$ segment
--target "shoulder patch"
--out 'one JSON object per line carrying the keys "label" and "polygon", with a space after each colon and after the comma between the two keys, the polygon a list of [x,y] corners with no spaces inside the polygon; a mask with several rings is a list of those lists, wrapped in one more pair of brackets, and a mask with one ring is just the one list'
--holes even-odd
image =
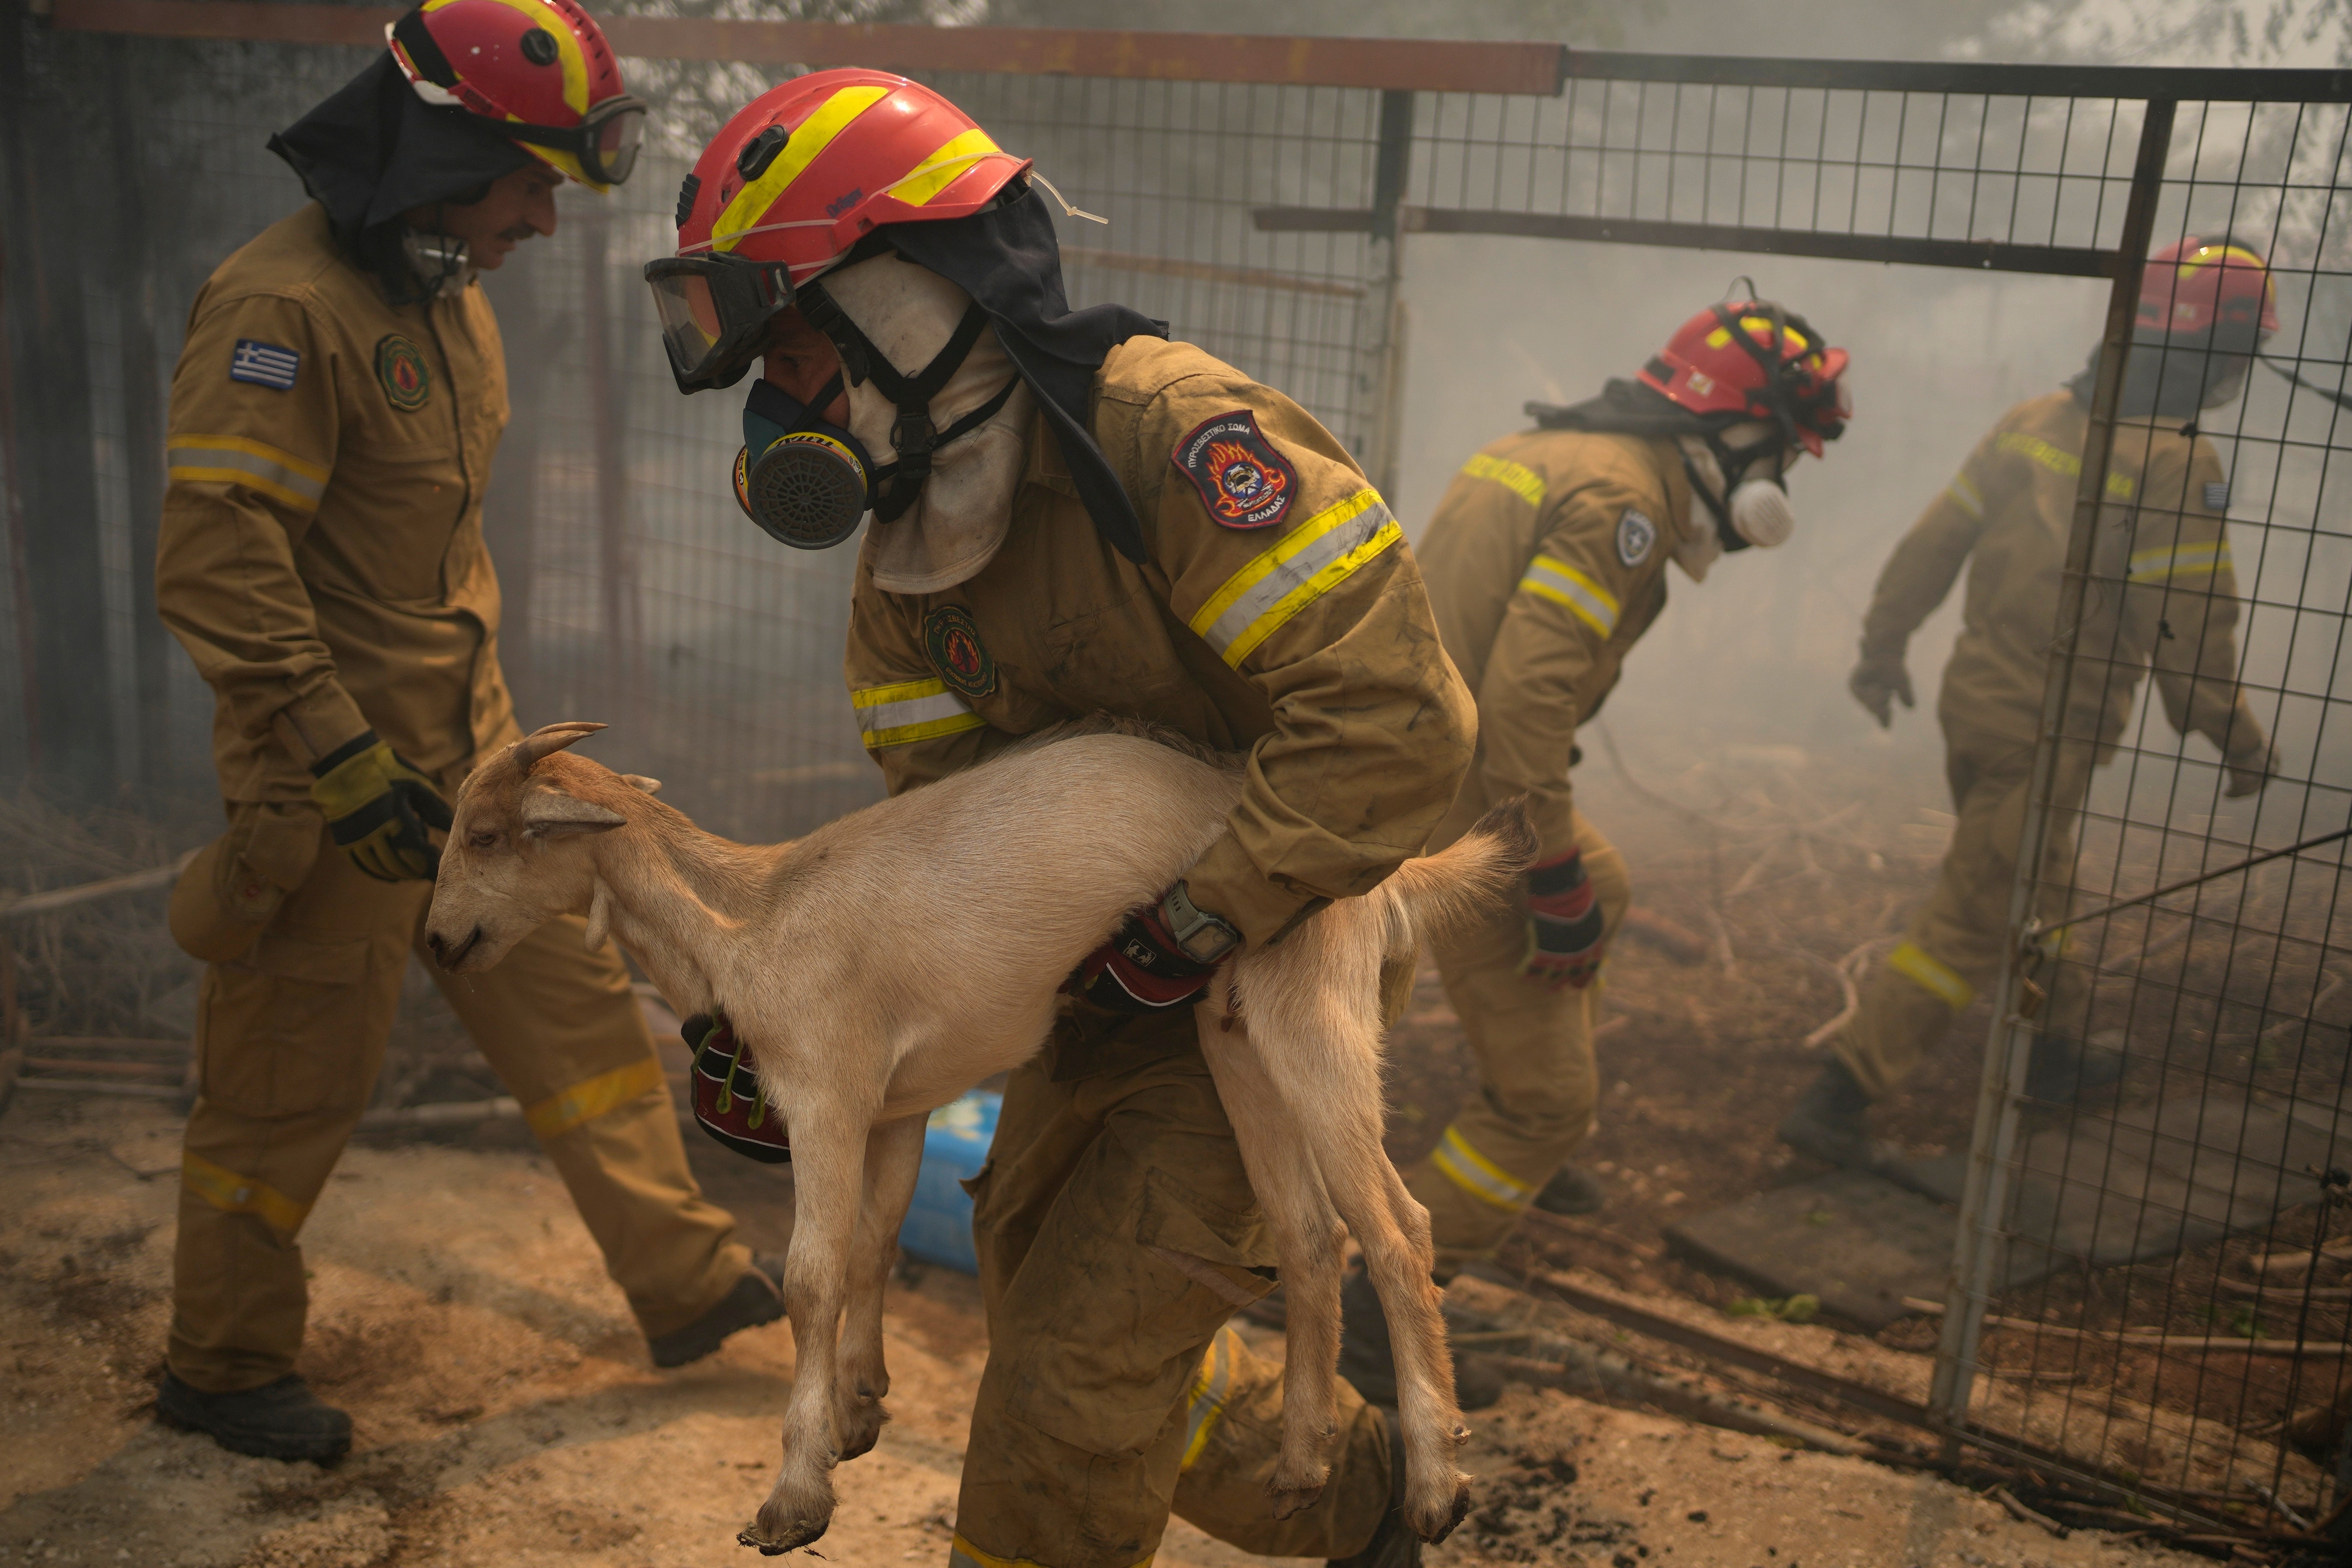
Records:
{"label": "shoulder patch", "polygon": [[1655,525],[1645,515],[1629,507],[1622,515],[1616,531],[1616,548],[1622,563],[1629,568],[1640,565],[1649,556],[1657,536]]}
{"label": "shoulder patch", "polygon": [[256,340],[237,340],[234,346],[229,379],[278,390],[290,390],[295,384],[300,361],[299,351]]}
{"label": "shoulder patch", "polygon": [[1298,489],[1297,470],[1261,433],[1253,411],[1243,409],[1213,416],[1184,437],[1171,453],[1171,462],[1194,485],[1213,521],[1235,530],[1254,530],[1277,525],[1286,517]]}
{"label": "shoulder patch", "polygon": [[423,352],[415,342],[403,335],[393,332],[379,341],[374,354],[377,374],[393,406],[405,413],[424,407],[431,393],[429,373]]}
{"label": "shoulder patch", "polygon": [[2230,489],[2228,482],[2224,481],[2208,481],[2203,488],[2204,510],[2217,513],[2225,510],[2229,503]]}
{"label": "shoulder patch", "polygon": [[943,605],[930,610],[922,623],[927,655],[945,685],[967,698],[984,698],[996,690],[997,668],[981,637],[971,614],[962,605]]}

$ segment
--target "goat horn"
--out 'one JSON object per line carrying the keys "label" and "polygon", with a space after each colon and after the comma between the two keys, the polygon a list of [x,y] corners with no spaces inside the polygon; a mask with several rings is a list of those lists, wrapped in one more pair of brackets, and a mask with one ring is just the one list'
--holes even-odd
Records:
{"label": "goat horn", "polygon": [[527,773],[541,759],[607,727],[600,722],[574,721],[544,726],[514,744],[509,754],[521,772]]}

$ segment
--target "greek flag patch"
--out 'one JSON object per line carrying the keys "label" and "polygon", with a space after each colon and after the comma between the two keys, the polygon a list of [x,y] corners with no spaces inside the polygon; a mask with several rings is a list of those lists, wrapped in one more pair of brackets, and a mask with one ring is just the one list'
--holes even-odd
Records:
{"label": "greek flag patch", "polygon": [[2226,510],[2229,502],[2229,484],[2225,481],[2209,481],[2203,486],[2204,507],[2206,510],[2218,513]]}
{"label": "greek flag patch", "polygon": [[294,386],[300,358],[299,352],[255,340],[239,340],[236,342],[229,375],[232,380],[279,390],[289,390]]}

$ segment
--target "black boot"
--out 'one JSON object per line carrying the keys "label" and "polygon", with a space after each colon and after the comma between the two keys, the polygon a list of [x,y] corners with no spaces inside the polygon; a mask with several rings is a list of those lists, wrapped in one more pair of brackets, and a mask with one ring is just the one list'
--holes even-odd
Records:
{"label": "black boot", "polygon": [[1388,1436],[1391,1486],[1387,1507],[1370,1542],[1357,1552],[1346,1558],[1327,1560],[1327,1568],[1419,1568],[1423,1562],[1422,1542],[1407,1521],[1402,1508],[1405,1492],[1405,1452],[1399,1418],[1392,1408],[1381,1411]]}
{"label": "black boot", "polygon": [[[1343,1321],[1339,1372],[1367,1402],[1393,1411],[1398,1402],[1396,1373],[1386,1315],[1367,1273],[1360,1270],[1349,1279],[1342,1292]],[[1504,1393],[1504,1381],[1480,1356],[1454,1356],[1457,1405],[1465,1412],[1485,1409],[1497,1402]]]}
{"label": "black boot", "polygon": [[676,1368],[713,1353],[728,1337],[744,1329],[772,1322],[784,1315],[785,1308],[780,1294],[784,1260],[772,1255],[755,1255],[752,1263],[726,1297],[694,1322],[668,1333],[649,1338],[648,1344],[653,1364],[658,1368]]}
{"label": "black boot", "polygon": [[209,1435],[224,1448],[257,1458],[332,1463],[348,1453],[352,1435],[349,1415],[319,1400],[299,1375],[289,1374],[259,1387],[229,1393],[209,1393],[194,1388],[166,1370],[154,1401],[159,1418],[168,1425]]}
{"label": "black boot", "polygon": [[2023,1092],[2028,1099],[2054,1106],[2070,1106],[2120,1080],[2126,1065],[2122,1051],[2095,1043],[2080,1043],[2062,1036],[2044,1034],[2035,1037]]}
{"label": "black boot", "polygon": [[1871,1169],[1878,1157],[1869,1136],[1867,1122],[1869,1098],[1841,1060],[1828,1063],[1776,1131],[1779,1140],[1804,1154],[1833,1165],[1852,1169]]}
{"label": "black boot", "polygon": [[1568,1216],[1585,1215],[1601,1212],[1605,1206],[1605,1192],[1596,1178],[1580,1168],[1570,1164],[1559,1169],[1544,1186],[1533,1201],[1533,1206],[1550,1214]]}

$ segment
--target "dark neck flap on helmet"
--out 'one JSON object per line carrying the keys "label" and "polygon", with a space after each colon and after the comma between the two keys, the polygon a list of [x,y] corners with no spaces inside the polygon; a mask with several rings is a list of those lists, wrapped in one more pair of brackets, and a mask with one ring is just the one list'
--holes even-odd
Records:
{"label": "dark neck flap on helmet", "polygon": [[[2235,370],[2233,360],[2252,353],[2253,345],[2250,335],[2242,348],[2214,347],[2210,341],[2212,334],[2200,334],[2193,338],[2148,336],[2136,337],[2126,356],[2117,410],[2118,417],[2195,421],[2203,410],[2206,395],[2214,384]],[[2083,370],[2064,384],[2082,408],[2090,408],[2102,350],[2095,346]]]}
{"label": "dark neck flap on helmet", "polygon": [[415,207],[464,197],[531,163],[531,155],[461,108],[428,106],[416,94],[387,49],[343,87],[268,142],[269,149],[296,171],[310,195],[324,205],[337,243],[363,265],[381,272],[387,257],[398,257],[396,226],[403,214]]}
{"label": "dark neck flap on helmet", "polygon": [[1672,437],[1688,435],[1706,437],[1727,421],[1691,413],[1653,388],[1633,380],[1611,379],[1599,396],[1570,406],[1528,402],[1523,410],[1541,428],[1622,434],[1645,437]]}
{"label": "dark neck flap on helmet", "polygon": [[1124,306],[1104,305],[1073,311],[1066,303],[1054,226],[1041,195],[1024,184],[1008,187],[1000,204],[961,218],[896,225],[880,231],[900,255],[960,286],[985,312],[1002,345],[1032,391],[1055,436],[1079,497],[1101,537],[1133,563],[1146,560],[1142,529],[1132,501],[1092,436],[1090,417],[1094,377],[1112,348],[1136,336],[1166,337],[1166,326]]}

